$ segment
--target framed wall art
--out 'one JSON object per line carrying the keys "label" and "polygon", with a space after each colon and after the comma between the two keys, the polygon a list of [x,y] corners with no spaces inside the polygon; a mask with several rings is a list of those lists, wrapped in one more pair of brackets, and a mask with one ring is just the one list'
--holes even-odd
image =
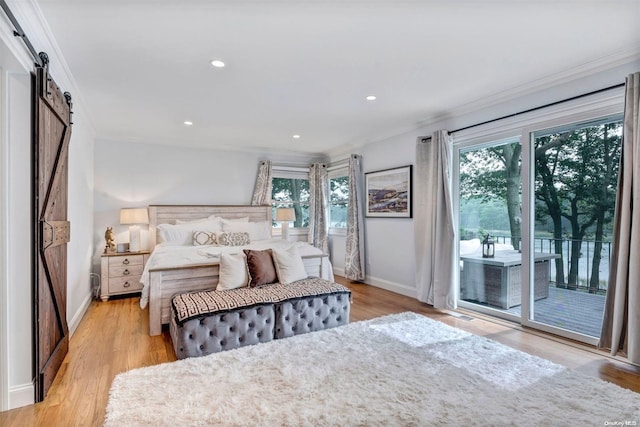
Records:
{"label": "framed wall art", "polygon": [[366,217],[379,217],[412,218],[412,164],[407,166],[365,173],[365,189],[367,196],[366,213]]}

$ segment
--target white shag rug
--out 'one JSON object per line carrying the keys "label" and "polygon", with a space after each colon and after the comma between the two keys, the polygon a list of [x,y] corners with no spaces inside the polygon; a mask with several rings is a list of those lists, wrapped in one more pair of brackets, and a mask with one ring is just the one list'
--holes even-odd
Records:
{"label": "white shag rug", "polygon": [[473,335],[414,313],[402,313],[240,349],[133,370],[117,375],[111,387],[105,422],[105,426],[324,426],[360,426],[495,425],[545,426],[550,425],[640,425],[640,395],[607,382],[570,370],[546,360],[524,353],[485,338]]}

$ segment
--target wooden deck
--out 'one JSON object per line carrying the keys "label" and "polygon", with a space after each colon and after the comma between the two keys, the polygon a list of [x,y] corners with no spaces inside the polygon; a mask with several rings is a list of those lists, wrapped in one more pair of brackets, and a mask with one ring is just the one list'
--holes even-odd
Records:
{"label": "wooden deck", "polygon": [[[570,290],[549,286],[549,297],[535,301],[534,308],[534,320],[546,324],[579,333],[594,337],[600,337],[605,301],[606,296],[586,293],[581,291]],[[521,315],[521,305],[502,311],[519,316]]]}

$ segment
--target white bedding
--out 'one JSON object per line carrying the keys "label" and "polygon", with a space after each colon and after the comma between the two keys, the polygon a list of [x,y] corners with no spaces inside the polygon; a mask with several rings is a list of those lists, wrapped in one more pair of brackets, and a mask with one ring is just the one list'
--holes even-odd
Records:
{"label": "white bedding", "polygon": [[[149,291],[149,269],[171,268],[194,265],[202,265],[219,262],[220,253],[237,253],[245,249],[263,250],[270,248],[287,248],[293,245],[297,246],[301,256],[314,255],[321,255],[322,251],[305,242],[290,242],[280,239],[271,239],[255,242],[245,246],[181,246],[160,244],[156,246],[149,258],[142,273],[141,282],[143,286],[140,302],[141,308],[145,308],[148,303]],[[333,281],[334,277],[332,268],[329,258],[324,258],[323,265],[322,278]],[[317,268],[317,260],[302,260],[309,275],[317,276],[319,272]]]}

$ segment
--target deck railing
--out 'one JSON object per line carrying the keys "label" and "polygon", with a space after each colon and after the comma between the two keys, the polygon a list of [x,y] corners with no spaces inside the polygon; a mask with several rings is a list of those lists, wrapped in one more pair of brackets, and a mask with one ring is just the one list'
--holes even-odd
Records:
{"label": "deck railing", "polygon": [[[588,291],[591,289],[590,282],[593,275],[593,258],[595,254],[595,245],[598,243],[602,244],[601,257],[598,274],[598,282],[597,293],[606,293],[608,284],[611,249],[612,242],[606,241],[582,240],[580,246],[580,252],[577,269],[577,280],[575,284],[579,290]],[[558,259],[551,261],[554,263],[563,262],[565,277],[558,281],[556,274],[555,264],[552,264],[551,273],[551,277],[552,283],[567,283],[570,267],[571,259],[574,243],[579,241],[572,239],[558,239],[550,237],[548,238],[535,238],[534,241],[535,252],[550,253],[556,253],[556,241],[560,242],[562,249],[562,259]],[[492,235],[496,243],[511,244],[513,240],[510,235]]]}

